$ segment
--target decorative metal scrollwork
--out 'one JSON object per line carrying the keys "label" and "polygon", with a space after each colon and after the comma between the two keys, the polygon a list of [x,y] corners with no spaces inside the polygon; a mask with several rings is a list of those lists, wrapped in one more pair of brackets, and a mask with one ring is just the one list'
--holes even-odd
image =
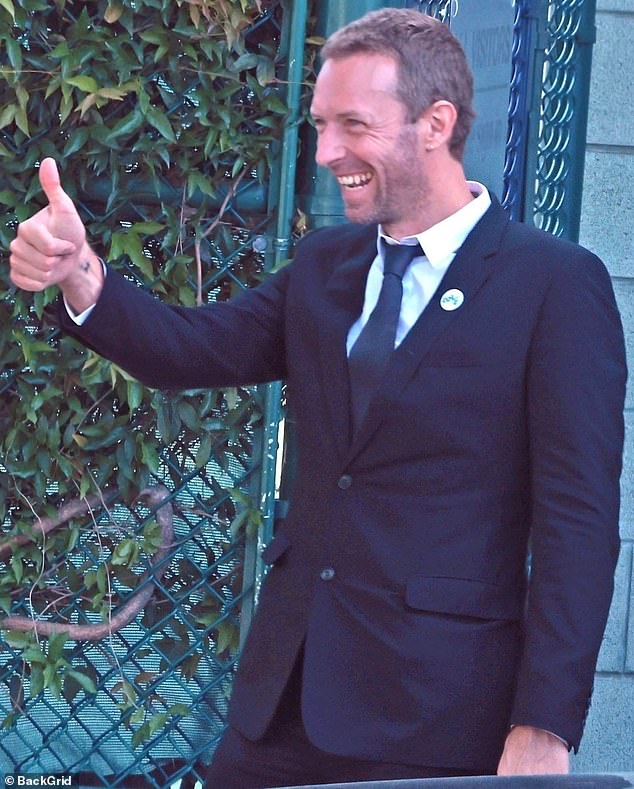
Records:
{"label": "decorative metal scrollwork", "polygon": [[459,0],[417,0],[419,1],[408,4],[412,7],[416,7],[422,12],[439,19],[447,24],[453,16],[457,15],[459,8]]}
{"label": "decorative metal scrollwork", "polygon": [[537,157],[534,215],[535,224],[554,235],[561,235],[564,231],[562,208],[566,195],[572,163],[569,149],[571,138],[573,117],[576,111],[575,99],[578,34],[585,0],[551,0],[548,7],[547,30],[548,40],[543,71],[540,114],[540,128]]}
{"label": "decorative metal scrollwork", "polygon": [[526,159],[527,127],[527,109],[529,98],[528,83],[532,41],[532,31],[530,25],[525,23],[528,11],[529,0],[518,0],[514,4],[514,17],[512,51],[512,70],[509,99],[508,129],[504,170],[504,192],[502,201],[513,219],[518,220],[523,217],[523,185]]}

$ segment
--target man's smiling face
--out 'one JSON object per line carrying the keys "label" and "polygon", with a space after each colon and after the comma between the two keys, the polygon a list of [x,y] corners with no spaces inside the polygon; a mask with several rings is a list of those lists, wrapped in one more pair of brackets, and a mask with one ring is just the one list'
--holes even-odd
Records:
{"label": "man's smiling face", "polygon": [[408,123],[405,106],[395,96],[398,68],[394,59],[386,55],[361,53],[325,61],[317,79],[311,109],[318,136],[316,162],[331,170],[340,184],[347,218],[356,223],[381,223],[390,234],[397,238],[417,231],[427,190],[417,123]]}

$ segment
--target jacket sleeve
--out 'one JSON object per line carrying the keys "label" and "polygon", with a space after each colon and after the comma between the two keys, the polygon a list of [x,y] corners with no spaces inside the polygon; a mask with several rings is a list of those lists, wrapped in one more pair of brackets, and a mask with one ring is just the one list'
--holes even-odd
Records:
{"label": "jacket sleeve", "polygon": [[104,288],[92,312],[81,327],[73,323],[60,300],[60,323],[64,330],[98,353],[114,362],[146,385],[158,388],[184,389],[251,384],[280,379],[286,376],[285,349],[285,294],[289,273],[286,267],[258,287],[244,292],[232,300],[193,308],[174,306],[163,303],[129,282],[114,270],[108,270]]}
{"label": "jacket sleeve", "polygon": [[531,482],[531,565],[523,647],[511,723],[532,725],[556,733],[577,751],[589,705],[595,668],[613,590],[613,575],[619,548],[619,488],[623,443],[623,413],[626,377],[623,333],[608,273],[596,257],[582,249],[574,260],[555,266],[532,339],[526,390]]}

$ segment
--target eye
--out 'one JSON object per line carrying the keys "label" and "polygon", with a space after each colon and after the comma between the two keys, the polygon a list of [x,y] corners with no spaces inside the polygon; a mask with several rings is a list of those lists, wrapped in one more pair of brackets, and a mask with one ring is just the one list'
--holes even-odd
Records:
{"label": "eye", "polygon": [[366,124],[361,120],[357,118],[347,118],[345,121],[345,125],[346,129],[356,132],[361,131],[365,128]]}

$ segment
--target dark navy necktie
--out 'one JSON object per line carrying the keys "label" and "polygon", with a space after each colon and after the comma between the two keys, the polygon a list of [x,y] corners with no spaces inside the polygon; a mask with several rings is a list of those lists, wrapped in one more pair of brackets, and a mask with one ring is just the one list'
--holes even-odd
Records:
{"label": "dark navy necktie", "polygon": [[397,327],[400,313],[402,297],[402,277],[413,258],[423,254],[420,245],[391,245],[382,240],[382,255],[384,267],[384,276],[377,304],[350,351],[348,361],[351,397],[351,411],[354,431],[358,430],[365,416],[372,396],[386,370],[390,356],[394,349]]}

